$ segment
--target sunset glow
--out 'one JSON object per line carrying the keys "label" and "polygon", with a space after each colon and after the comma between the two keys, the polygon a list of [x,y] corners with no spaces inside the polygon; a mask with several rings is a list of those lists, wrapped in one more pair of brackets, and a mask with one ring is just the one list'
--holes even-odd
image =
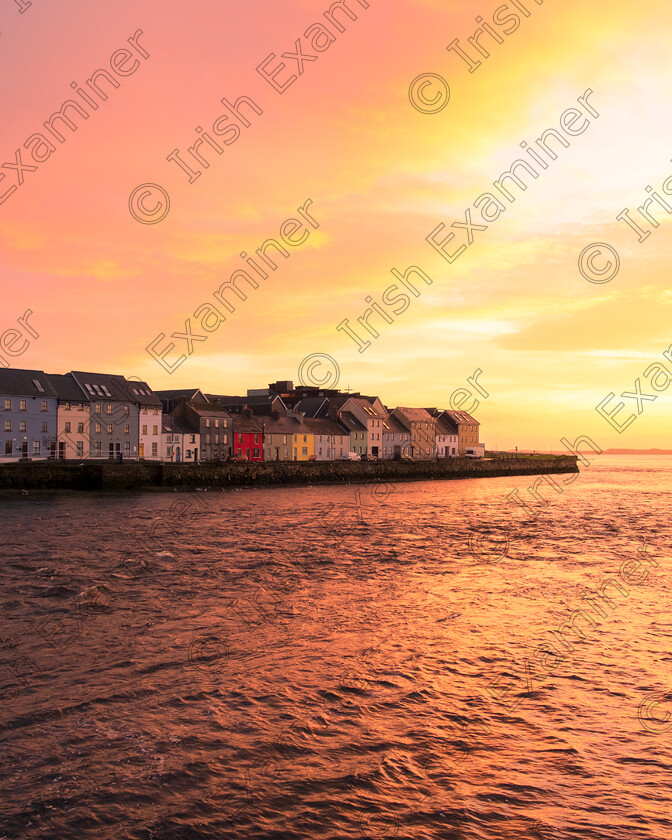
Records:
{"label": "sunset glow", "polygon": [[[672,119],[666,106],[672,60],[666,38],[672,14],[667,2],[590,4],[570,0],[464,3],[447,0],[353,0],[330,14],[328,0],[255,0],[249,3],[116,4],[2,0],[0,15],[1,124],[0,239],[4,290],[2,331],[30,309],[38,337],[11,366],[62,372],[85,369],[138,377],[157,389],[196,387],[217,393],[241,394],[279,379],[294,379],[304,357],[323,352],[338,360],[341,386],[378,396],[388,406],[443,406],[477,368],[488,395],[478,409],[482,440],[491,448],[561,449],[560,439],[589,435],[603,447],[668,447],[669,413],[665,388],[652,389],[643,373],[653,364],[672,364],[663,354],[672,344],[668,252],[672,211]],[[625,404],[618,421],[637,416],[621,433],[594,409],[612,394]],[[511,199],[493,186],[520,159],[532,168],[517,170],[526,189],[508,183]],[[214,293],[237,271],[245,298],[228,295],[229,308]],[[413,291],[386,291],[413,266],[421,270]],[[275,269],[257,255],[269,238],[284,243],[286,254],[274,249]],[[579,256],[595,242],[611,246],[586,258],[591,283],[579,272]],[[140,196],[133,216],[128,199],[142,184],[158,184],[165,192]],[[619,394],[634,391],[636,379],[657,398],[640,403]],[[74,128],[52,117],[68,99]],[[599,279],[616,253],[621,268],[608,283]],[[198,341],[180,339],[187,318]],[[165,219],[147,223],[164,202]],[[336,328],[347,321],[360,340]],[[156,359],[173,342],[164,365]],[[483,201],[487,192],[502,206]]]}

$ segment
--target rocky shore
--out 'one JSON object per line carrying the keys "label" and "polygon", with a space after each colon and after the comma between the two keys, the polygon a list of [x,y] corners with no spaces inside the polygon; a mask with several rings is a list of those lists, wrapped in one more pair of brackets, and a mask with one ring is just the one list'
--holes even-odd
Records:
{"label": "rocky shore", "polygon": [[577,457],[572,455],[529,458],[481,460],[454,458],[435,461],[325,462],[279,462],[207,464],[162,464],[150,462],[115,463],[28,462],[0,465],[0,490],[50,490],[113,491],[227,487],[384,482],[392,483],[408,481],[477,478],[578,472]]}

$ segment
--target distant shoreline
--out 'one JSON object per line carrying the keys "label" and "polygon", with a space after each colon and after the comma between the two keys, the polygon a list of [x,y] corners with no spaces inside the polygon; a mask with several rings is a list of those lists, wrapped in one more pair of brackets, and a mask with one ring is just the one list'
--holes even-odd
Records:
{"label": "distant shoreline", "polygon": [[[662,449],[651,449],[647,450],[629,449],[606,449],[600,455],[672,455],[672,450]],[[594,457],[599,457],[595,451],[591,450],[578,450],[579,453],[583,455],[591,455]],[[555,451],[547,453],[550,455],[562,455],[562,451]],[[526,453],[518,453],[521,454],[528,454]]]}

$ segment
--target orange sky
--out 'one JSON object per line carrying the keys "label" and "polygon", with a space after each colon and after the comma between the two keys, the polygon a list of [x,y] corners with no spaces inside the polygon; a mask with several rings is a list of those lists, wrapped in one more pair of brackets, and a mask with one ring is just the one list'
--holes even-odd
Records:
{"label": "orange sky", "polygon": [[[11,165],[19,148],[24,169],[0,168],[0,245],[3,287],[3,330],[30,307],[39,339],[12,365],[62,372],[75,368],[139,376],[157,388],[197,386],[234,395],[278,379],[296,379],[302,358],[324,352],[338,360],[342,385],[380,396],[388,405],[443,405],[478,367],[489,396],[476,411],[488,446],[560,448],[559,438],[589,434],[603,447],[669,447],[669,395],[662,391],[620,435],[594,409],[611,392],[653,391],[642,374],[672,343],[672,296],[666,274],[671,228],[664,208],[650,208],[659,225],[643,243],[617,215],[628,206],[635,217],[651,186],[660,196],[672,170],[668,97],[672,61],[667,43],[672,11],[664,0],[642,4],[523,0],[513,3],[370,0],[368,10],[349,0],[358,20],[343,19],[345,30],[321,53],[303,34],[323,18],[332,0],[306,0],[140,4],[119,0],[114,5],[34,0],[23,13],[17,0],[0,0],[0,140],[2,160]],[[169,338],[190,318],[193,334],[205,334],[194,314],[233,272],[246,266],[239,253],[252,254],[307,202],[318,226],[236,307],[171,375],[144,349],[163,332],[176,346],[171,361],[188,351],[185,340]],[[471,207],[472,222],[485,225],[474,203],[546,129],[559,130],[561,117],[590,88],[595,117],[528,186],[502,212],[451,265],[425,239],[441,223],[456,233],[450,251],[467,239],[465,229],[450,228]],[[347,317],[352,325],[393,281],[390,271],[416,265],[433,279],[401,314],[384,305],[393,323],[371,318],[379,335],[363,353],[337,326]],[[117,84],[89,115],[59,143],[42,124],[74,93],[71,82],[82,85],[122,47],[131,52],[117,55]],[[251,97],[261,111],[229,146],[219,121],[221,154],[204,144],[200,150],[210,164],[194,182],[167,157],[176,147],[183,156],[198,138],[197,125],[215,139],[214,125],[239,96]],[[589,283],[578,271],[579,254],[592,243],[608,243],[620,254],[620,271],[608,284]],[[140,224],[129,212],[130,193],[144,183],[157,183],[170,195],[170,211],[158,224]],[[425,73],[439,74],[450,87],[450,101],[439,113],[421,113],[409,103],[410,81]],[[297,68],[297,60],[280,58],[299,38],[306,60],[296,81],[281,94],[255,69],[272,53],[286,63],[278,84]],[[478,29],[477,16],[499,34],[501,45],[486,33],[477,40],[491,55],[473,73],[448,45],[456,38],[476,56],[467,39]],[[40,164],[32,159],[38,131],[50,138],[55,150]],[[637,401],[624,398],[620,421],[637,412]],[[135,50],[127,42],[140,29]]]}

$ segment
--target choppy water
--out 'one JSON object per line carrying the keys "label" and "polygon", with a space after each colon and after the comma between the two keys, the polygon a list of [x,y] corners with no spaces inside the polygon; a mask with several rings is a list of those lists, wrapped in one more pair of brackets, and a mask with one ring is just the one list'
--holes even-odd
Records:
{"label": "choppy water", "polygon": [[[524,496],[535,477],[404,484],[391,488],[323,487],[157,495],[26,497],[2,501],[1,595],[0,806],[2,837],[111,838],[520,838],[662,839],[672,837],[672,626],[670,585],[672,458],[599,458],[560,493],[547,485],[541,492],[550,502],[533,520],[505,498],[516,486]],[[603,589],[610,601],[581,598],[617,577],[621,568],[630,583]],[[552,634],[579,608],[582,636]]]}

